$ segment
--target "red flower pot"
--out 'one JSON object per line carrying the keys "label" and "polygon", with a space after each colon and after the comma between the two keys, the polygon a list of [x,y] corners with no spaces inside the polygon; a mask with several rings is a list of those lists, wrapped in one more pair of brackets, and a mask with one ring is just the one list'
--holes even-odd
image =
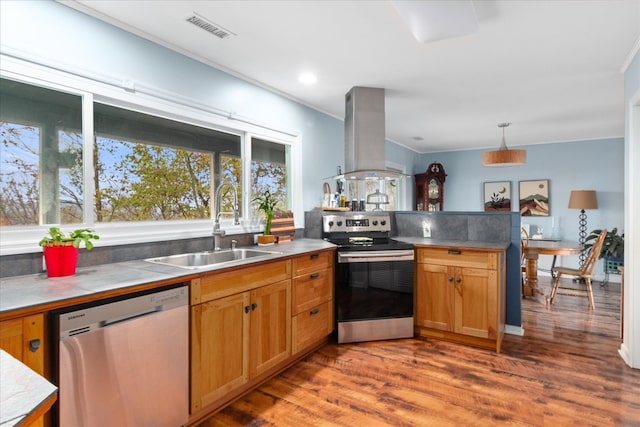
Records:
{"label": "red flower pot", "polygon": [[47,270],[48,277],[58,277],[75,275],[79,249],[72,246],[56,246],[54,247],[43,247],[43,249]]}

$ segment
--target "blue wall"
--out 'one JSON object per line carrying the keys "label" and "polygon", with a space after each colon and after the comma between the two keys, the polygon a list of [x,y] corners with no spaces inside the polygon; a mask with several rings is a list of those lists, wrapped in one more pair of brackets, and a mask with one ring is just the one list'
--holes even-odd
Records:
{"label": "blue wall", "polygon": [[[64,70],[86,75],[102,76],[116,82],[127,80],[146,87],[225,111],[230,111],[281,130],[292,130],[302,135],[303,209],[308,210],[318,206],[322,199],[322,178],[335,175],[337,165],[344,165],[344,125],[343,121],[317,111],[265,89],[252,84],[62,5],[51,1],[22,1],[8,2],[2,1],[2,11],[0,24],[2,52],[41,63],[50,63]],[[416,153],[387,140],[387,149],[392,161],[406,165],[410,174],[413,170],[413,163]]]}
{"label": "blue wall", "polygon": [[[522,217],[522,222],[542,227],[545,234],[552,232],[552,222],[560,239],[578,241],[578,219],[579,211],[567,208],[571,190],[597,190],[599,209],[587,211],[588,221],[587,230],[618,227],[619,231],[624,229],[624,138],[534,145],[519,147],[527,150],[527,163],[522,166],[499,168],[483,167],[481,161],[483,150],[476,150],[422,154],[420,172],[424,171],[427,165],[435,161],[442,162],[448,175],[445,184],[445,210],[460,211],[483,210],[483,183],[494,181],[511,181],[512,211],[518,211],[518,181],[527,180],[549,179],[550,195],[550,218]],[[577,266],[578,257],[566,257],[561,261],[568,266]],[[550,257],[541,257],[541,265],[544,269],[550,263]],[[603,270],[599,264],[597,272]]]}

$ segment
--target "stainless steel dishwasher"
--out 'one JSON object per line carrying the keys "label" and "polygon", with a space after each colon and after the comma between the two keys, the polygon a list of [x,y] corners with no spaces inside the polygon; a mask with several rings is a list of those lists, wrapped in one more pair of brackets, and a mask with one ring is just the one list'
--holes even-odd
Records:
{"label": "stainless steel dishwasher", "polygon": [[188,417],[188,286],[180,286],[91,306],[80,306],[53,313],[59,330],[57,350],[59,399],[59,426],[67,427],[116,426],[130,426],[177,427],[185,424]]}

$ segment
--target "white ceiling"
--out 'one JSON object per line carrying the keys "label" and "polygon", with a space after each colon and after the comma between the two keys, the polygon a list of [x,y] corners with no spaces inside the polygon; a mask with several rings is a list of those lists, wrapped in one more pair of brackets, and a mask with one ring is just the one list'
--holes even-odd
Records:
{"label": "white ceiling", "polygon": [[[339,118],[344,117],[344,96],[354,85],[386,88],[386,130],[388,139],[421,152],[435,152],[498,146],[501,138],[500,122],[512,122],[505,135],[509,146],[624,136],[624,81],[621,69],[640,38],[640,0],[572,1],[474,1],[479,30],[471,34],[424,44],[417,41],[390,1],[219,1],[80,0],[63,3],[201,61],[263,86]],[[185,21],[194,12],[236,34],[222,40]],[[303,70],[317,73],[318,82],[310,87],[300,84],[296,78]]]}

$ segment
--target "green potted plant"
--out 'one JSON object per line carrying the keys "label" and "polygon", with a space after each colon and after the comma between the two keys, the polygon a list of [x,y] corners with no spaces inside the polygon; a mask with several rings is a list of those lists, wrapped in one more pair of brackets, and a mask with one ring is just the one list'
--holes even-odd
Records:
{"label": "green potted plant", "polygon": [[[597,258],[605,258],[624,259],[624,233],[619,236],[617,228],[613,228],[612,230],[608,231],[604,240],[602,248]],[[593,242],[585,244],[585,250],[589,253],[593,245],[603,230],[597,229],[590,232],[589,237],[588,235],[584,242]]]}
{"label": "green potted plant", "polygon": [[264,194],[255,197],[251,202],[256,203],[256,207],[258,211],[264,212],[265,228],[262,236],[258,236],[258,245],[269,245],[275,243],[275,236],[271,235],[271,227],[274,216],[275,209],[278,203],[276,197],[267,190]]}
{"label": "green potted plant", "polygon": [[42,238],[39,243],[43,248],[48,277],[60,277],[74,275],[77,263],[79,249],[82,244],[89,250],[93,249],[93,244],[92,240],[98,240],[99,236],[94,233],[94,230],[87,228],[81,229],[77,229],[67,235],[59,227],[51,227],[49,230],[49,235]]}
{"label": "green potted plant", "polygon": [[[602,248],[598,256],[599,259],[604,257],[604,262],[605,284],[608,280],[609,273],[620,274],[618,267],[624,265],[624,232],[620,236],[616,227],[611,230],[607,231]],[[597,229],[590,232],[589,237],[588,235],[584,242],[592,242],[585,244],[585,252],[590,253],[592,246],[603,230]]]}

